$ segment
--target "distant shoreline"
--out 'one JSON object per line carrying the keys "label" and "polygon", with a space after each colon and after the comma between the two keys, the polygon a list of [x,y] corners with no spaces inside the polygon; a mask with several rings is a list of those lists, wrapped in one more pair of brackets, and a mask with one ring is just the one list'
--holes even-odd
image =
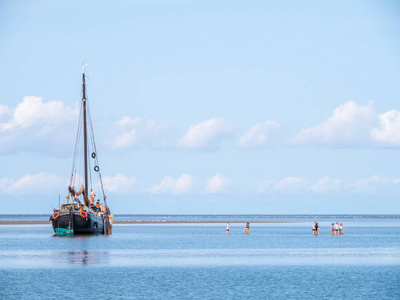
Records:
{"label": "distant shoreline", "polygon": [[[302,223],[318,220],[322,222],[327,220],[332,221],[339,219],[348,220],[377,219],[395,219],[400,220],[400,215],[114,215],[114,224],[218,224],[230,222],[231,223],[244,223],[249,222],[255,224],[275,224]],[[4,215],[0,214],[0,225],[41,225],[50,224],[49,215]]]}

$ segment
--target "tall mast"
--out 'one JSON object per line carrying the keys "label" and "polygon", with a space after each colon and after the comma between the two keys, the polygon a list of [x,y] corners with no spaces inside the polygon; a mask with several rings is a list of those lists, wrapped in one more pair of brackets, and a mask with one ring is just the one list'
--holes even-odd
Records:
{"label": "tall mast", "polygon": [[88,204],[88,199],[87,195],[88,191],[88,165],[87,136],[87,127],[86,106],[86,98],[85,75],[85,71],[84,64],[83,62],[82,73],[82,92],[83,112],[83,121],[84,141],[84,154],[85,174],[85,185],[84,199],[87,206]]}

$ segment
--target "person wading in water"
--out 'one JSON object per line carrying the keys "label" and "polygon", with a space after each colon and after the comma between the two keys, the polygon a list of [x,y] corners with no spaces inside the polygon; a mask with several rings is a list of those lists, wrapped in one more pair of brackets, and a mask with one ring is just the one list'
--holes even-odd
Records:
{"label": "person wading in water", "polygon": [[247,224],[245,226],[243,232],[244,230],[246,234],[249,234],[249,222],[247,222]]}

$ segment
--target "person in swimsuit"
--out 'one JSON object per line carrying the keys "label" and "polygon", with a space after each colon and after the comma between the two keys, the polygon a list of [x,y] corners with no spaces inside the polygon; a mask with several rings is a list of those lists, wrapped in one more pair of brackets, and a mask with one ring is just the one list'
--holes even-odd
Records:
{"label": "person in swimsuit", "polygon": [[331,228],[331,235],[334,235],[334,223],[332,223]]}
{"label": "person in swimsuit", "polygon": [[342,229],[347,229],[345,228],[344,228],[342,223],[340,223],[339,228],[339,232],[338,230],[339,234],[340,235],[344,234],[342,233]]}
{"label": "person in swimsuit", "polygon": [[312,226],[313,235],[316,235],[316,222],[314,222]]}
{"label": "person in swimsuit", "polygon": [[244,230],[246,234],[249,234],[249,222],[247,222],[247,224],[245,226],[243,232]]}
{"label": "person in swimsuit", "polygon": [[230,222],[228,222],[227,225],[226,230],[226,234],[229,234],[230,232]]}
{"label": "person in swimsuit", "polygon": [[315,222],[315,234],[318,235],[319,235],[318,227],[319,227],[317,222]]}
{"label": "person in swimsuit", "polygon": [[338,235],[339,230],[339,226],[337,221],[336,224],[334,226],[334,235]]}

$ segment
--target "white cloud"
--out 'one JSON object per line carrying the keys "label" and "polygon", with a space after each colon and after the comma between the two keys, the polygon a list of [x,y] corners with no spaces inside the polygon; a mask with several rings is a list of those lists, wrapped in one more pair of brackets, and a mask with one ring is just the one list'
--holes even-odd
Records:
{"label": "white cloud", "polygon": [[219,173],[216,174],[207,180],[206,188],[206,192],[212,194],[222,192],[226,186],[227,185],[231,182],[225,178],[222,174],[218,174]]}
{"label": "white cloud", "polygon": [[195,125],[191,125],[186,134],[178,141],[177,146],[181,148],[192,149],[217,149],[224,138],[225,138],[231,135],[233,131],[233,126],[222,118],[213,118],[200,123]]}
{"label": "white cloud", "polygon": [[33,96],[25,96],[22,102],[13,110],[5,106],[0,106],[0,152],[34,151],[55,154],[65,154],[63,149],[71,150],[73,147],[67,148],[73,142],[79,110],[78,108],[65,107],[61,101],[55,101],[43,102],[42,98]]}
{"label": "white cloud", "polygon": [[400,146],[400,112],[395,110],[391,110],[378,116],[379,122],[379,128],[375,128],[371,130],[371,137],[377,144],[381,146],[398,147]]}
{"label": "white cloud", "polygon": [[136,178],[134,177],[128,177],[124,175],[120,174],[118,174],[114,176],[107,176],[103,177],[103,181],[104,189],[110,192],[117,194],[122,194],[127,192],[131,190],[134,186],[136,182]]}
{"label": "white cloud", "polygon": [[317,181],[316,183],[310,186],[310,189],[316,192],[323,193],[328,192],[337,191],[341,189],[341,181],[337,179],[332,179],[328,176],[325,176]]}
{"label": "white cloud", "polygon": [[356,183],[352,183],[345,186],[358,192],[371,192],[376,191],[379,187],[393,183],[395,183],[393,181],[382,178],[378,176],[372,176],[367,178],[358,180]]}
{"label": "white cloud", "polygon": [[181,176],[176,179],[170,176],[167,176],[163,178],[160,184],[156,185],[153,186],[149,191],[149,192],[154,194],[167,193],[169,192],[173,194],[183,194],[189,191],[193,185],[193,177],[189,174],[181,174]]}
{"label": "white cloud", "polygon": [[67,180],[57,175],[51,174],[45,172],[41,172],[37,174],[31,174],[25,175],[21,177],[15,181],[11,179],[5,178],[0,179],[0,189],[3,193],[7,194],[18,195],[29,195],[33,194],[38,195],[57,195],[62,192],[67,190]]}
{"label": "white cloud", "polygon": [[272,185],[272,189],[276,190],[285,191],[289,191],[298,190],[304,188],[307,183],[307,180],[303,178],[297,177],[287,177]]}
{"label": "white cloud", "polygon": [[276,182],[272,180],[266,180],[260,184],[257,191],[260,193],[273,192],[281,193],[292,192],[297,192],[301,191],[306,192],[327,193],[332,194],[336,192],[349,193],[349,192],[358,194],[363,193],[380,192],[384,191],[386,193],[393,190],[392,187],[400,184],[400,178],[384,178],[377,176],[372,176],[354,181],[355,182],[346,183],[338,179],[333,179],[329,176],[325,176],[312,184],[305,178],[297,177],[288,177]]}
{"label": "white cloud", "polygon": [[289,141],[290,144],[295,145],[313,145],[336,146],[356,146],[366,144],[370,142],[370,131],[377,123],[377,117],[373,110],[372,103],[368,103],[366,106],[359,105],[353,101],[349,101],[335,109],[332,116],[325,121],[310,128],[301,130],[296,136]]}
{"label": "white cloud", "polygon": [[115,125],[112,131],[111,144],[113,149],[122,149],[135,148],[141,145],[145,145],[156,148],[167,147],[169,143],[168,138],[169,140],[170,133],[176,126],[176,120],[161,122],[151,119],[143,120],[139,118],[130,119],[129,117],[125,116]]}
{"label": "white cloud", "polygon": [[239,147],[246,148],[252,148],[263,147],[267,146],[269,142],[268,138],[271,132],[278,129],[281,126],[277,122],[273,121],[266,121],[261,123],[261,122],[254,125],[241,137],[238,143]]}
{"label": "white cloud", "polygon": [[6,123],[2,123],[1,127],[3,131],[11,130],[15,128],[23,128],[21,129],[30,128],[36,126],[53,126],[70,120],[75,115],[77,115],[78,111],[64,106],[64,104],[60,101],[55,101],[43,102],[42,97],[30,96],[24,96],[22,103],[18,104],[10,121]]}

